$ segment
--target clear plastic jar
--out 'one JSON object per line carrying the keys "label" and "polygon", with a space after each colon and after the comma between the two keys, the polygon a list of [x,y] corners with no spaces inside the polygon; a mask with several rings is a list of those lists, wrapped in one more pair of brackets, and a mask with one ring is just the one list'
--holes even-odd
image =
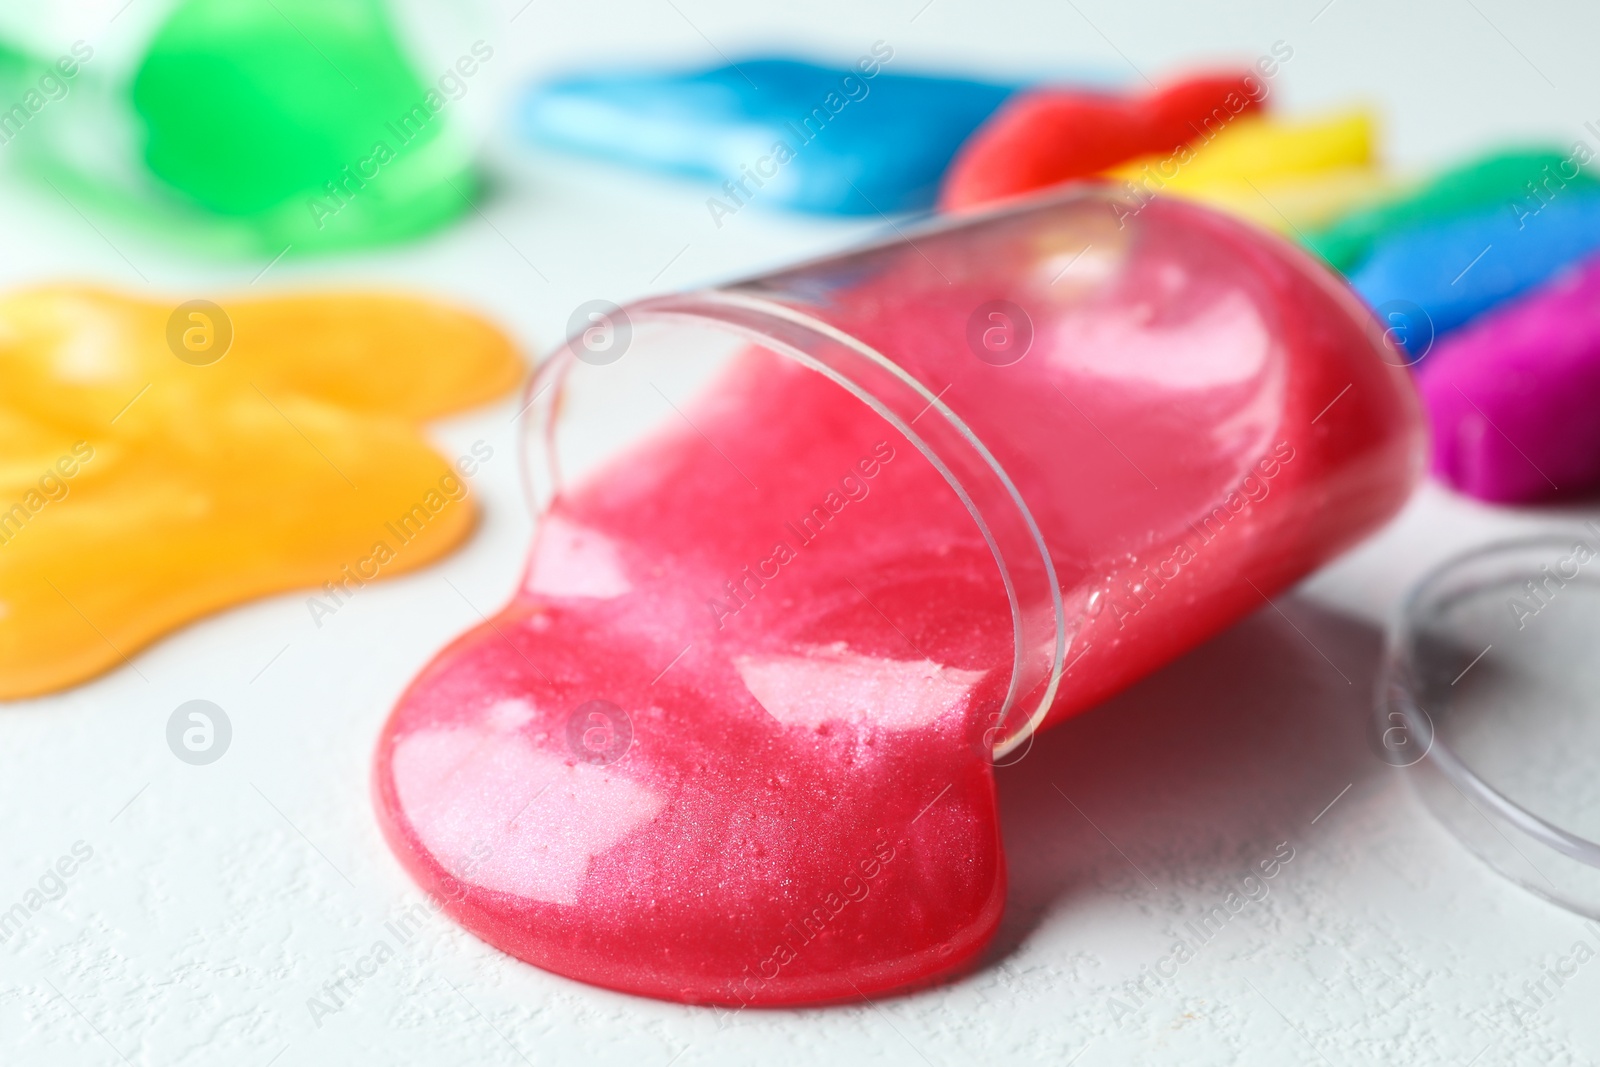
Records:
{"label": "clear plastic jar", "polygon": [[445,649],[401,699],[378,747],[377,791],[385,829],[402,862],[469,930],[522,959],[598,985],[680,1001],[792,1005],[850,998],[935,980],[975,961],[1001,921],[1006,882],[993,763],[1020,759],[1038,727],[1090,706],[1226,626],[1381,522],[1399,506],[1420,470],[1421,430],[1410,382],[1378,326],[1338,280],[1289,244],[1194,206],[1157,201],[1136,209],[1090,187],[907,233],[878,245],[711,291],[577,309],[572,338],[529,386],[527,475],[539,526],[521,587],[501,612]]}
{"label": "clear plastic jar", "polygon": [[[1418,472],[1421,436],[1411,388],[1392,343],[1342,285],[1293,247],[1202,210],[1164,200],[1137,212],[1105,190],[1084,188],[1006,210],[950,219],[869,247],[720,288],[648,299],[622,310],[598,300],[574,314],[572,336],[529,386],[527,481],[535,513],[543,515],[566,487],[683,415],[731,363],[755,349],[821,374],[882,421],[883,434],[909,443],[938,471],[989,547],[1012,630],[1010,676],[986,734],[999,758],[1015,751],[1046,718],[1080,710],[1226,625],[1358,538],[1399,506]],[[1244,556],[1216,563],[1211,547],[1224,528],[1253,526]],[[1095,672],[1114,647],[1131,665]],[[886,536],[894,536],[895,518],[878,516]],[[1305,490],[1313,471],[1328,483]]]}

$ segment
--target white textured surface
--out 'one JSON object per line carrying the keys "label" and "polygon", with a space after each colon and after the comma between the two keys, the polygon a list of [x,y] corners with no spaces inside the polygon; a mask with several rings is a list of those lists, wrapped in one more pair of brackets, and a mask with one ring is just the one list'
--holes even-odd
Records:
{"label": "white textured surface", "polygon": [[[187,628],[102,680],[56,697],[0,707],[0,911],[16,902],[80,840],[94,855],[0,952],[0,1065],[593,1064],[832,1063],[1225,1064],[1578,1064],[1600,1059],[1600,964],[1584,963],[1539,1013],[1519,1022],[1507,1004],[1580,939],[1600,943],[1578,920],[1497,879],[1444,834],[1365,745],[1363,730],[1383,614],[1405,582],[1449,551],[1511,528],[1556,524],[1555,512],[1493,513],[1428,490],[1384,536],[1262,613],[1107,706],[1053,732],[1001,780],[1013,888],[1003,935],[987,964],[955,985],[867,1006],[717,1015],[585,988],[505,958],[426,912],[379,838],[368,801],[368,761],[379,724],[415,668],[512,588],[529,526],[520,506],[507,405],[438,427],[437,441],[454,455],[483,438],[495,452],[474,482],[486,519],[467,549],[427,572],[373,585],[317,629],[299,596],[279,596]],[[893,43],[900,67],[949,63],[1003,74],[1087,64],[1126,71],[1117,49],[1152,75],[1202,51],[1253,57],[1283,38],[1297,51],[1275,84],[1284,105],[1308,109],[1357,96],[1387,104],[1395,158],[1421,164],[1497,137],[1544,134],[1569,143],[1600,110],[1595,8],[1498,0],[1245,2],[1216,14],[1196,5],[879,0],[770,6],[691,0],[566,4],[513,0],[488,19],[501,86],[531,68],[634,57],[708,60],[766,44],[852,57],[880,37]],[[254,288],[387,280],[457,295],[495,313],[531,345],[555,342],[579,302],[697,284],[833,247],[875,224],[827,224],[744,210],[715,229],[696,189],[518,155],[487,215],[423,244],[364,258],[276,265]],[[0,281],[75,276],[146,287],[184,297],[244,290],[262,265],[198,265],[102,220],[103,239],[56,197],[8,181],[0,191]],[[1139,1010],[1122,1017],[1109,998],[1167,957],[1175,935],[1245,883],[1284,841],[1295,857]],[[235,727],[231,751],[208,768],[179,763],[163,740],[168,714],[193,697],[220,703]],[[306,1003],[346,968],[366,966],[341,1011],[314,1021]],[[373,946],[406,911],[416,932],[380,963]]]}

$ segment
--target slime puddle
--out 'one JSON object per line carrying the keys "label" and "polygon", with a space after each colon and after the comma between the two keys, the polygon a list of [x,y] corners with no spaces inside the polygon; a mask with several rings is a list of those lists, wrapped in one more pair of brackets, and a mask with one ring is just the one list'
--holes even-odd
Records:
{"label": "slime puddle", "polygon": [[[1036,520],[1060,587],[1064,669],[1045,724],[1087,708],[1237,619],[1387,518],[1406,496],[1420,466],[1420,424],[1408,377],[1386,361],[1361,305],[1307,258],[1278,241],[1192,206],[1156,201],[1124,232],[1105,196],[1090,192],[775,276],[700,303],[701,314],[816,315],[892,358],[942,401],[919,412],[869,404],[814,367],[730,330],[703,329],[727,354],[689,390],[668,359],[652,365],[646,327],[615,366],[547,365],[535,389],[638,378],[654,410],[630,439],[600,448],[548,503],[518,592],[494,620],[462,636],[418,675],[378,743],[375,789],[384,831],[409,872],[475,934],[524,960],[601,986],[683,1001],[772,1006],[845,999],[934,980],[970,964],[994,933],[1006,894],[992,771],[996,716],[1021,669],[1056,650],[1018,636],[1056,608],[1025,580],[996,502],[940,468],[950,456],[920,447],[953,412],[989,448]],[[1021,358],[967,345],[995,300],[1008,300],[1032,336]],[[683,327],[669,301],[639,308],[635,326]],[[617,392],[606,426],[636,421]],[[1024,689],[1017,705],[1025,719],[1044,689]]]}
{"label": "slime puddle", "polygon": [[[429,301],[398,295],[354,294],[243,300],[185,317],[171,305],[65,284],[0,296],[0,671],[0,700],[32,696],[74,685],[112,668],[164,634],[208,613],[260,596],[331,581],[342,585],[413,570],[452,550],[472,529],[475,512],[456,469],[424,441],[422,423],[503,395],[521,378],[522,363],[507,337],[479,317]],[[183,350],[182,336],[219,352]],[[410,536],[401,541],[385,524],[397,520]],[[420,504],[426,518],[406,522]]]}

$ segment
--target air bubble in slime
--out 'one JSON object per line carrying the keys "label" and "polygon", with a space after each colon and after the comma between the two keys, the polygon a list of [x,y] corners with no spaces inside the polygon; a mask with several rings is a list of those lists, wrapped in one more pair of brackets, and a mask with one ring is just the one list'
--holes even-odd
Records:
{"label": "air bubble in slime", "polygon": [[1237,620],[1387,519],[1409,493],[1423,460],[1420,411],[1402,359],[1348,288],[1290,244],[1195,205],[1157,199],[1120,221],[1111,192],[1081,188],[728,288],[644,301],[572,343],[532,383],[527,477],[541,519],[522,583],[500,614],[452,643],[411,683],[383,732],[376,755],[375,798],[388,839],[410,874],[471,931],[514,956],[583,981],[658,998],[739,1006],[826,1003],[929,982],[971,965],[994,932],[1006,897],[994,765],[1025,757],[1032,732],[1085,709]]}

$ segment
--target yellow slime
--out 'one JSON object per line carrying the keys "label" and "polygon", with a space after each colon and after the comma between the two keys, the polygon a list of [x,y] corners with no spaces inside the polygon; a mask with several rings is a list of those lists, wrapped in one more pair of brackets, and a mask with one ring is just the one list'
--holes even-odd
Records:
{"label": "yellow slime", "polygon": [[424,442],[422,422],[502,395],[516,384],[524,367],[511,342],[493,326],[463,311],[404,296],[352,294],[252,300],[193,310],[82,287],[59,286],[0,296],[0,699],[43,694],[92,678],[178,626],[232,604],[297,587],[355,583],[418,568],[456,547],[473,528],[475,513],[457,469]]}
{"label": "yellow slime", "polygon": [[1312,121],[1293,123],[1262,117],[1239,118],[1208,141],[1193,145],[1174,155],[1141,159],[1110,171],[1110,177],[1131,182],[1141,197],[1156,193],[1194,199],[1278,231],[1295,235],[1303,228],[1321,225],[1351,208],[1379,197],[1390,185],[1374,161],[1374,121],[1366,112],[1351,111]]}

